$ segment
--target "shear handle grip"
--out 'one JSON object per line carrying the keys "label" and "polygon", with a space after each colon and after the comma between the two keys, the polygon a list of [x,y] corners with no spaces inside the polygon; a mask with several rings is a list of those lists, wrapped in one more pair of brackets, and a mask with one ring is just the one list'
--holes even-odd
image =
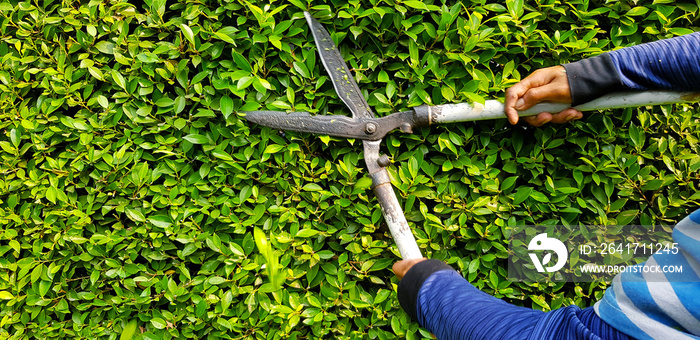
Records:
{"label": "shear handle grip", "polygon": [[376,197],[382,202],[381,206],[383,215],[386,223],[396,244],[402,259],[406,260],[411,259],[419,259],[423,257],[402,210],[390,183],[388,183],[373,188]]}
{"label": "shear handle grip", "polygon": [[377,164],[379,141],[375,142],[365,142],[365,160],[368,164],[369,175],[372,180],[372,188],[381,208],[384,219],[398,248],[401,258],[405,260],[410,259],[418,259],[423,257],[404,214],[393,188],[389,174],[385,167],[381,167]]}
{"label": "shear handle grip", "polygon": [[[589,102],[573,107],[580,111],[591,111],[621,108],[659,105],[700,101],[700,92],[651,91],[641,91],[636,92],[619,92],[603,96]],[[417,116],[429,119],[430,124],[471,121],[506,118],[504,111],[504,104],[496,100],[487,100],[484,104],[478,103],[471,103],[449,104],[433,106],[421,106],[414,108]],[[535,115],[543,112],[556,113],[568,108],[570,104],[558,103],[540,103],[529,109],[519,112],[520,117]]]}

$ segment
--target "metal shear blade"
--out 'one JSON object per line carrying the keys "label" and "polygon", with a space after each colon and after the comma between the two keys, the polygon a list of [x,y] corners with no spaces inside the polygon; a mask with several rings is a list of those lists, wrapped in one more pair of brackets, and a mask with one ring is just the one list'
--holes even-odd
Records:
{"label": "metal shear blade", "polygon": [[395,241],[402,259],[422,258],[420,250],[413,236],[391,185],[390,177],[385,167],[389,164],[388,157],[379,155],[379,147],[382,137],[391,130],[398,128],[405,132],[411,132],[413,126],[429,125],[429,115],[417,115],[415,111],[401,112],[377,119],[359,89],[357,84],[340,53],[325,28],[306,11],[305,17],[309,25],[317,47],[320,58],[340,98],[348,107],[352,113],[352,118],[338,115],[324,116],[312,116],[304,112],[287,113],[274,111],[261,111],[245,112],[246,119],[261,125],[279,129],[330,135],[342,137],[363,139],[364,156],[373,184],[373,190],[380,203],[385,220]]}
{"label": "metal shear blade", "polygon": [[304,12],[305,17],[311,29],[319,54],[321,60],[333,83],[335,89],[341,100],[347,105],[354,117],[359,118],[363,117],[368,118],[374,117],[372,110],[361,93],[359,88],[345,62],[330,35],[322,25],[314,18],[308,12]]}
{"label": "metal shear blade", "polygon": [[277,111],[251,111],[246,113],[246,119],[257,124],[277,129],[328,135],[336,137],[353,138],[364,140],[380,140],[388,133],[397,128],[404,132],[412,132],[412,127],[422,125],[416,122],[414,111],[399,112],[385,117],[377,118],[352,118],[340,115],[321,115],[313,116],[306,112],[294,112],[288,113]]}

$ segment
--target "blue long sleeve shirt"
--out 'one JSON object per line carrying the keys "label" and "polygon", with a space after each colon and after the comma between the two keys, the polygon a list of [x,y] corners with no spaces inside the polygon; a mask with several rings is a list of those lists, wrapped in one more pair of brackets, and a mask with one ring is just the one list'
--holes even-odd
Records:
{"label": "blue long sleeve shirt", "polygon": [[566,69],[572,96],[572,106],[587,102],[602,95],[623,90],[657,90],[696,91],[700,90],[700,31],[683,36],[639,45],[616,50],[576,62],[563,65]]}

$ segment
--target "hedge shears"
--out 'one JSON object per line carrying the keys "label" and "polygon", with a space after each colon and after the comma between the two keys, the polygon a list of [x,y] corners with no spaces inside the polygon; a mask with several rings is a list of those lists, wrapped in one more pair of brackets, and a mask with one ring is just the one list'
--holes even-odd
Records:
{"label": "hedge shears", "polygon": [[[303,12],[310,27],[321,60],[333,84],[337,94],[352,113],[352,117],[340,115],[311,115],[305,112],[253,111],[243,112],[248,121],[279,130],[287,130],[340,137],[359,139],[363,141],[365,160],[369,176],[372,180],[372,189],[380,204],[383,215],[400,254],[403,259],[414,259],[423,257],[409,226],[391,184],[390,176],[386,168],[391,162],[386,155],[380,155],[380,146],[383,136],[396,129],[406,133],[412,133],[413,128],[428,126],[434,124],[504,118],[504,105],[496,100],[488,100],[483,103],[466,103],[431,106],[425,105],[412,108],[408,111],[398,112],[382,117],[376,117],[360,91],[359,87],[327,30],[307,12]],[[580,111],[587,111],[686,102],[700,100],[697,94],[663,91],[653,92],[627,92],[608,95],[575,107]],[[543,112],[556,113],[568,108],[569,104],[555,103],[541,103],[525,111],[518,112],[520,116],[534,115]]]}

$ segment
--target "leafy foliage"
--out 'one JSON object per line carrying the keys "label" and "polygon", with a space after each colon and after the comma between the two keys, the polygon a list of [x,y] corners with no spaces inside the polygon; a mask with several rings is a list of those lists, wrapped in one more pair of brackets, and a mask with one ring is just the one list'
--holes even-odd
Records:
{"label": "leafy foliage", "polygon": [[[268,3],[146,0],[142,3],[8,0],[0,4],[0,296],[0,332],[3,338],[238,338],[242,339],[315,338],[419,338],[428,336],[399,309],[390,267],[398,257],[366,178],[359,142],[275,131],[246,123],[237,111],[261,109],[309,111],[321,114],[345,112],[320,64],[301,11],[308,10],[329,29],[370,104],[381,115],[418,105],[481,100],[495,96],[536,68],[577,60],[607,50],[698,30],[698,1],[527,1],[486,2],[289,0]],[[535,129],[507,126],[505,120],[425,128],[411,135],[391,134],[384,142],[397,192],[425,255],[448,261],[482,290],[518,304],[546,310],[569,304],[588,305],[602,295],[603,285],[523,284],[506,281],[505,226],[520,224],[672,224],[698,205],[698,109],[688,105],[596,113],[572,124]]]}

